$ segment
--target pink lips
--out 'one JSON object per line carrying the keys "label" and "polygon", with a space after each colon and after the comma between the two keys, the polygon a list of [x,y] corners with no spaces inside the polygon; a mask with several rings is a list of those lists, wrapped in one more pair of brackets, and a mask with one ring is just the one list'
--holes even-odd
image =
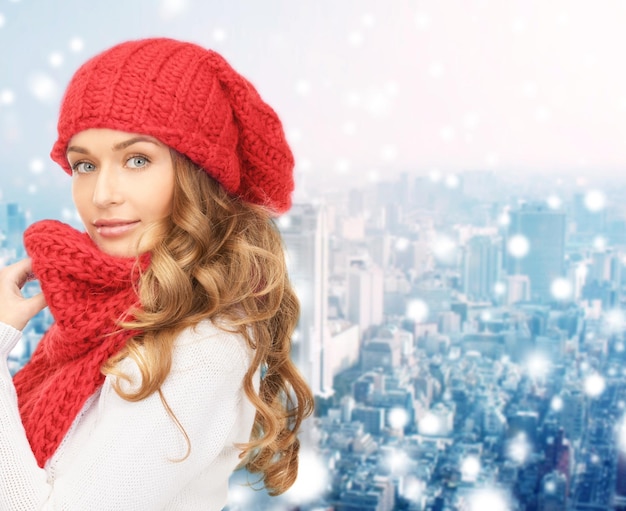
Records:
{"label": "pink lips", "polygon": [[135,228],[139,221],[134,221],[111,219],[113,220],[98,220],[93,223],[99,235],[106,238],[112,238],[122,236]]}

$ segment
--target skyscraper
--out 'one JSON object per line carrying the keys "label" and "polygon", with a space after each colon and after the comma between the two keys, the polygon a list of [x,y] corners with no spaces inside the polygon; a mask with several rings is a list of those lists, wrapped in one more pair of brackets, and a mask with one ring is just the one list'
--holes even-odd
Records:
{"label": "skyscraper", "polygon": [[618,429],[618,439],[616,453],[617,457],[616,464],[614,503],[614,509],[619,511],[626,510],[626,422],[623,418]]}
{"label": "skyscraper", "polygon": [[316,396],[332,394],[332,385],[328,387],[328,379],[323,375],[326,369],[323,364],[325,344],[330,340],[328,324],[328,233],[326,222],[325,209],[323,205],[295,204],[289,214],[280,218],[279,225],[286,247],[290,278],[301,304],[301,313],[293,344],[292,357]]}
{"label": "skyscraper", "polygon": [[[552,300],[551,287],[555,279],[562,277],[564,273],[565,233],[566,231],[565,214],[561,211],[550,209],[542,203],[527,203],[510,213],[510,223],[508,227],[507,238],[506,270],[508,275],[527,275],[530,281],[531,295],[532,300],[543,302],[548,302]],[[527,245],[519,252],[513,245],[517,240],[522,242],[516,245]]]}
{"label": "skyscraper", "polygon": [[489,300],[494,294],[494,286],[499,277],[498,273],[502,265],[502,254],[501,245],[488,236],[474,236],[468,240],[463,256],[463,292],[468,298],[478,300]]}
{"label": "skyscraper", "polygon": [[545,475],[542,480],[538,497],[538,507],[539,511],[561,511],[566,509],[567,499],[567,483],[565,475],[557,471],[553,471]]}
{"label": "skyscraper", "polygon": [[26,216],[17,203],[2,203],[0,206],[0,232],[2,237],[1,242],[1,246],[15,251],[16,258],[22,258],[25,254],[22,240],[24,231],[26,228]]}
{"label": "skyscraper", "polygon": [[590,238],[594,237],[605,232],[606,228],[606,209],[602,208],[595,210],[590,209],[586,203],[585,195],[581,193],[576,193],[573,198],[573,219],[575,223],[577,236],[586,235]]}
{"label": "skyscraper", "polygon": [[353,323],[359,325],[361,332],[365,331],[368,327],[382,323],[384,311],[384,277],[382,269],[368,261],[358,259],[352,261],[348,270],[348,284],[347,317]]}

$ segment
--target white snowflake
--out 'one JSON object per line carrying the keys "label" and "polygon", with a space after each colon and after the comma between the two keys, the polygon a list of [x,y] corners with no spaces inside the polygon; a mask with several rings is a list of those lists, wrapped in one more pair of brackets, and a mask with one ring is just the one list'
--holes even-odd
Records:
{"label": "white snowflake", "polygon": [[213,40],[217,42],[223,42],[226,38],[226,32],[224,29],[220,28],[216,28],[213,32],[212,37],[213,35]]}
{"label": "white snowflake", "polygon": [[428,72],[433,78],[437,78],[441,77],[444,73],[444,64],[438,61],[435,61],[431,63],[429,67]]}
{"label": "white snowflake", "polygon": [[325,491],[328,481],[328,470],[323,461],[316,453],[309,449],[302,449],[299,455],[299,462],[297,479],[291,488],[284,494],[285,498],[294,503],[300,504],[304,504],[316,499]]}
{"label": "white snowflake", "polygon": [[5,105],[9,105],[14,103],[15,99],[15,95],[13,91],[9,89],[3,89],[0,93],[0,104]]}
{"label": "white snowflake", "polygon": [[346,121],[342,126],[342,132],[347,135],[351,136],[355,134],[357,130],[356,129],[356,123],[353,121]]}
{"label": "white snowflake", "polygon": [[598,212],[604,209],[606,205],[606,198],[603,192],[599,190],[590,190],[585,194],[584,201],[585,206],[589,211],[594,212]]}
{"label": "white snowflake", "polygon": [[390,426],[394,429],[401,429],[405,427],[408,423],[409,418],[408,414],[404,408],[394,408],[389,411],[388,419]]}
{"label": "white snowflake", "polygon": [[380,155],[381,159],[386,162],[390,162],[395,160],[397,156],[397,149],[394,145],[390,144],[386,144],[381,148]]}
{"label": "white snowflake", "polygon": [[445,186],[450,189],[454,189],[458,188],[460,184],[460,180],[458,176],[455,174],[450,174],[446,176],[445,182]]}
{"label": "white snowflake", "polygon": [[55,52],[51,53],[48,59],[50,65],[55,68],[60,67],[63,63],[64,59],[62,53],[58,52]]}
{"label": "white snowflake", "polygon": [[601,375],[597,373],[593,373],[585,378],[584,383],[584,387],[585,393],[589,396],[594,398],[600,396],[604,392],[606,384],[605,385],[605,380]]}
{"label": "white snowflake", "polygon": [[360,32],[356,31],[352,31],[348,36],[348,41],[351,46],[358,47],[362,45],[364,40],[363,36]]}
{"label": "white snowflake", "polygon": [[[528,239],[524,236],[520,234],[515,234],[517,235],[512,236],[507,243],[507,249],[510,255],[514,257],[519,259],[523,258],[529,254],[530,248],[530,243]],[[510,216],[509,221],[510,223]]]}
{"label": "white snowflake", "polygon": [[28,83],[30,91],[37,99],[43,102],[51,102],[56,99],[58,91],[58,86],[54,79],[48,75],[40,72],[41,73],[36,73],[31,76]]}
{"label": "white snowflake", "polygon": [[415,17],[415,21],[417,26],[419,30],[424,30],[429,28],[431,24],[431,17],[426,13],[422,12],[418,12]]}
{"label": "white snowflake", "polygon": [[375,20],[374,16],[370,13],[367,13],[362,16],[361,21],[364,26],[369,28],[375,25]]}
{"label": "white snowflake", "polygon": [[560,209],[562,205],[562,201],[560,197],[556,195],[553,194],[548,197],[547,202],[549,208],[555,210],[556,210]]}
{"label": "white snowflake", "polygon": [[72,38],[69,44],[70,50],[76,53],[82,51],[84,47],[84,42],[82,38],[78,37],[73,37],[75,38]]}
{"label": "white snowflake", "polygon": [[566,300],[571,298],[573,293],[573,289],[572,285],[570,281],[564,278],[556,278],[552,283],[550,289],[553,297],[558,300]]}
{"label": "white snowflake", "polygon": [[302,79],[296,83],[295,89],[297,94],[301,96],[308,96],[311,91],[311,85],[309,81]]}
{"label": "white snowflake", "polygon": [[35,158],[31,160],[30,165],[30,171],[34,174],[40,174],[43,172],[44,168],[44,161],[39,158]]}
{"label": "white snowflake", "polygon": [[162,20],[167,21],[175,18],[179,16],[185,12],[188,8],[188,4],[187,0],[161,0],[159,7],[159,15]]}
{"label": "white snowflake", "polygon": [[[424,322],[428,318],[429,314],[429,308],[426,302],[419,299],[415,299],[408,302],[407,307],[406,316],[411,319],[419,323]],[[420,426],[421,428],[421,421]]]}

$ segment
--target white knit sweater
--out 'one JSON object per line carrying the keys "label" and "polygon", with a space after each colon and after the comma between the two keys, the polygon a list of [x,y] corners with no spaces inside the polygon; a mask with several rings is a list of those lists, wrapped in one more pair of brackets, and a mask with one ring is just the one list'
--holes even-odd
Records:
{"label": "white knit sweater", "polygon": [[[0,322],[0,511],[37,511],[41,510],[96,511],[221,510],[226,504],[229,477],[239,462],[239,450],[232,444],[248,442],[256,411],[242,390],[242,380],[253,355],[242,337],[219,329],[207,320],[193,328],[186,330],[177,338],[171,372],[162,386],[163,395],[189,437],[191,449],[188,459],[179,461],[187,451],[186,441],[156,394],[138,402],[130,402],[120,398],[112,387],[112,377],[108,375],[103,385],[87,402],[57,450],[43,469],[38,467],[27,440],[18,410],[15,390],[7,366],[8,355],[20,338],[22,333]],[[139,380],[138,367],[129,359],[122,361],[124,371]]]}

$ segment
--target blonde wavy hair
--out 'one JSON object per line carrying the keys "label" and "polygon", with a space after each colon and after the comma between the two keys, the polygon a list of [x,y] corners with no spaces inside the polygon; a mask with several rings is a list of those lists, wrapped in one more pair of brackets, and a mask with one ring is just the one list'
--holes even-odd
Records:
{"label": "blonde wavy hair", "polygon": [[[299,443],[297,435],[303,420],[312,413],[314,405],[312,393],[290,358],[291,339],[299,317],[299,303],[288,278],[281,236],[266,209],[232,197],[216,182],[184,156],[172,150],[175,184],[171,216],[159,228],[162,234],[151,252],[151,264],[140,276],[138,289],[142,310],[134,312],[134,321],[120,323],[123,328],[140,330],[141,334],[131,338],[124,349],[103,365],[103,373],[125,378],[116,364],[126,356],[134,359],[142,374],[141,386],[134,392],[124,392],[118,383],[115,390],[126,400],[138,401],[158,392],[168,412],[184,435],[188,446],[187,457],[191,448],[187,435],[159,390],[170,372],[174,342],[180,332],[206,318],[225,319],[230,328],[245,338],[255,355],[243,381],[243,389],[257,411],[250,442],[240,446],[242,463],[250,472],[259,474],[270,495],[278,495],[291,487],[297,475]],[[262,376],[258,394],[254,388],[253,377],[260,367]]]}

